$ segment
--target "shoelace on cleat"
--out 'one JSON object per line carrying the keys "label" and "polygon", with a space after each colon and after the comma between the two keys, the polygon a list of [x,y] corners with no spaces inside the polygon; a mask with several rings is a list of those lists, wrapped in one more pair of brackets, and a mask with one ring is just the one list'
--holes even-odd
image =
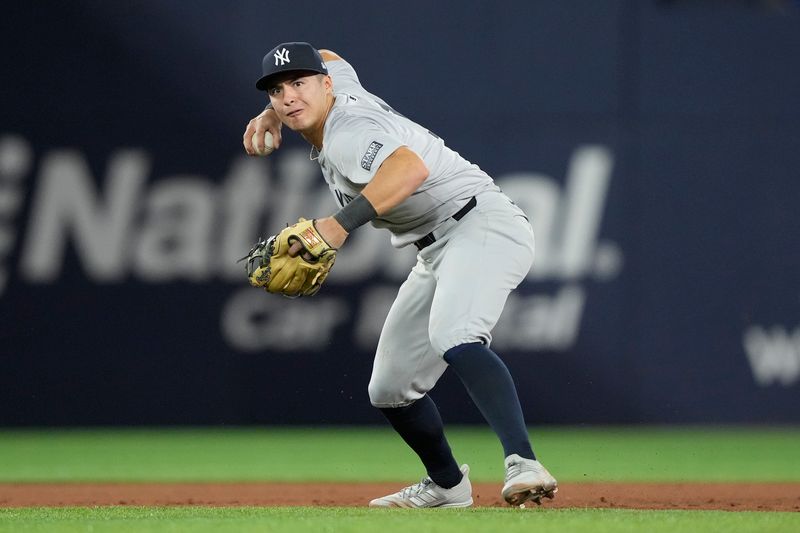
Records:
{"label": "shoelace on cleat", "polygon": [[406,499],[420,494],[424,490],[431,484],[434,482],[431,479],[426,477],[421,480],[421,482],[410,486],[403,489],[400,493],[401,498]]}
{"label": "shoelace on cleat", "polygon": [[524,462],[511,462],[508,467],[505,478],[505,482],[523,472],[531,471],[530,472],[540,473],[540,469],[537,468],[535,464],[532,464]]}

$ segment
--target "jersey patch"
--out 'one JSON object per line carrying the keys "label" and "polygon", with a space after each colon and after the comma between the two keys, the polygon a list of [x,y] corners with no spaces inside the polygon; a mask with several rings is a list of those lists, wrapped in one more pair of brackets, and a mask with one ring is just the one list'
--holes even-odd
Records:
{"label": "jersey patch", "polygon": [[366,152],[362,158],[360,164],[363,169],[367,171],[370,171],[375,158],[378,152],[383,146],[380,142],[373,141],[369,146]]}

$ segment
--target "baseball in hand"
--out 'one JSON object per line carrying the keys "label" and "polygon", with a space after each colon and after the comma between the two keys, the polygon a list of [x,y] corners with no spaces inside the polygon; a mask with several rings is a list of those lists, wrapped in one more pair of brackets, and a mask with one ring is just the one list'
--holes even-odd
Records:
{"label": "baseball in hand", "polygon": [[254,134],[253,142],[253,146],[255,151],[257,155],[262,156],[268,155],[274,151],[274,147],[273,138],[272,134],[267,130],[264,135],[264,146],[263,150],[257,149],[256,138],[255,138],[257,134]]}

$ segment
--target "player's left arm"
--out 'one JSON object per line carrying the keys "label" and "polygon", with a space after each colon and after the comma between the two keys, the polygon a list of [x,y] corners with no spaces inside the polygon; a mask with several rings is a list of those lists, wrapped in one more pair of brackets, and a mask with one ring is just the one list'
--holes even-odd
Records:
{"label": "player's left arm", "polygon": [[[401,146],[385,159],[375,175],[360,193],[371,205],[377,216],[383,215],[407,199],[419,188],[429,175],[429,170],[420,156],[406,146]],[[317,229],[326,241],[334,248],[340,248],[349,234],[333,216],[316,220]]]}
{"label": "player's left arm", "polygon": [[405,146],[401,146],[382,163],[375,176],[361,192],[372,204],[379,216],[389,211],[410,197],[422,184],[427,178],[429,174],[428,168],[422,159],[413,151]]}

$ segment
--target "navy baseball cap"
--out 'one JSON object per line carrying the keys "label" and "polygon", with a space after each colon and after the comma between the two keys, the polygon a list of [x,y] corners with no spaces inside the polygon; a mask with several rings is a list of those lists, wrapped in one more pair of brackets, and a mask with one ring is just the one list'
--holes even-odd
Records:
{"label": "navy baseball cap", "polygon": [[280,44],[266,54],[262,60],[262,71],[263,75],[256,83],[256,88],[260,90],[267,90],[269,77],[284,72],[302,70],[315,72],[327,75],[328,70],[318,51],[311,44],[304,42],[288,42]]}

